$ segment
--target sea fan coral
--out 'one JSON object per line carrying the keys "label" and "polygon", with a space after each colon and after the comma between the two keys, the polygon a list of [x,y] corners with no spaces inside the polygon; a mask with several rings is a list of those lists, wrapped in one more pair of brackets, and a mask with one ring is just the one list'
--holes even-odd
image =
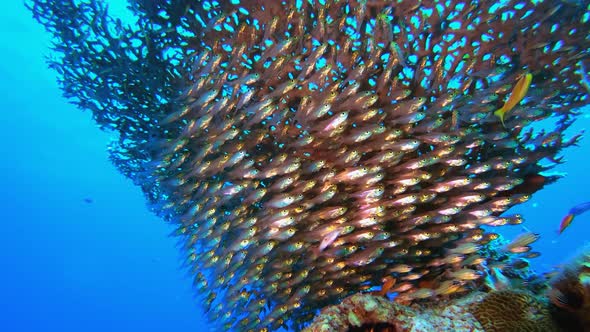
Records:
{"label": "sea fan coral", "polygon": [[[28,4],[34,15],[55,37],[55,54],[49,64],[57,70],[66,96],[84,109],[90,109],[99,124],[120,134],[110,153],[115,166],[142,187],[154,211],[175,225],[197,290],[211,319],[226,329],[275,329],[288,324],[298,327],[311,319],[317,309],[357,292],[379,285],[384,277],[394,278],[399,301],[418,301],[477,288],[483,276],[482,265],[492,258],[478,255],[479,246],[492,239],[481,226],[521,223],[521,216],[499,216],[554,179],[541,173],[559,161],[559,150],[576,143],[579,135],[567,140],[562,135],[575,118],[575,108],[588,103],[585,81],[590,43],[587,5],[566,2],[426,1],[131,1],[131,8],[139,19],[132,27],[111,18],[99,2],[31,0]],[[535,133],[526,126],[554,115],[557,124],[552,131]]]}

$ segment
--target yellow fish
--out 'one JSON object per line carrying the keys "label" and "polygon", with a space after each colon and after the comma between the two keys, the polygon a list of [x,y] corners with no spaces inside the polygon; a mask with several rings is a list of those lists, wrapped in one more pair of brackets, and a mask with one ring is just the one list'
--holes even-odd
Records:
{"label": "yellow fish", "polygon": [[532,73],[527,73],[518,80],[513,89],[511,94],[508,99],[502,107],[494,112],[494,116],[495,115],[499,117],[503,126],[504,126],[504,118],[505,114],[511,110],[523,99],[527,92],[530,86],[532,79]]}

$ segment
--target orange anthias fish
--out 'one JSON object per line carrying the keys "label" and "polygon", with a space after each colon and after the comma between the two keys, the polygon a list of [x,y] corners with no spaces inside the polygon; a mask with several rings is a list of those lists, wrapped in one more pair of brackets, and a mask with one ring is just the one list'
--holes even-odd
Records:
{"label": "orange anthias fish", "polygon": [[559,234],[560,234],[570,225],[573,220],[575,215],[571,214],[567,214],[561,221],[559,228]]}
{"label": "orange anthias fish", "polygon": [[589,210],[590,210],[590,202],[586,202],[579,204],[571,208],[568,213],[562,220],[560,224],[558,233],[561,234],[572,222],[575,216],[579,215]]}
{"label": "orange anthias fish", "polygon": [[527,73],[518,80],[513,89],[511,94],[508,99],[502,107],[494,112],[494,116],[495,115],[499,117],[503,126],[504,126],[504,120],[505,114],[511,110],[523,99],[527,92],[530,86],[532,79],[532,73]]}
{"label": "orange anthias fish", "polygon": [[396,282],[396,279],[390,276],[386,276],[383,280],[383,285],[382,285],[380,290],[371,292],[371,294],[377,295],[378,296],[384,296],[386,297],[387,295],[392,289]]}

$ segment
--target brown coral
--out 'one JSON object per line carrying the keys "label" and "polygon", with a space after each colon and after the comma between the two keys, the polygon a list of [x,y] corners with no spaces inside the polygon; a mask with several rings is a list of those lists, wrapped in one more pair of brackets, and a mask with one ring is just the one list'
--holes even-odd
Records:
{"label": "brown coral", "polygon": [[473,306],[472,313],[483,326],[486,332],[502,332],[511,331],[515,332],[519,331],[526,332],[539,332],[562,331],[552,319],[550,309],[548,303],[542,299],[530,293],[524,291],[510,290],[503,291],[493,292],[486,296],[481,302]]}
{"label": "brown coral", "polygon": [[412,309],[390,301],[382,297],[363,294],[357,294],[343,300],[341,304],[337,306],[331,306],[323,309],[312,325],[304,330],[309,332],[332,331],[340,331],[355,330],[371,325],[386,324],[395,331],[407,331],[408,323],[416,314]]}
{"label": "brown coral", "polygon": [[338,331],[362,331],[429,332],[433,331],[476,332],[484,332],[480,324],[467,309],[473,303],[480,301],[484,294],[476,292],[450,302],[442,301],[432,306],[415,304],[411,307],[390,301],[382,297],[369,294],[356,294],[345,299],[338,305],[326,307],[320,313],[304,331],[309,332]]}

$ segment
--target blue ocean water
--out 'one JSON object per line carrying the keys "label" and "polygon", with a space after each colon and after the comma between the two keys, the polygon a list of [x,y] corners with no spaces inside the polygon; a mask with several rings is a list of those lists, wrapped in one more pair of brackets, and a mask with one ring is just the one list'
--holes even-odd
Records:
{"label": "blue ocean water", "polygon": [[62,98],[52,71],[47,68],[43,57],[48,54],[49,39],[42,26],[35,22],[21,1],[5,1],[0,12],[0,27],[3,42],[0,47],[0,108],[1,112],[0,175],[0,244],[0,331],[201,331],[205,323],[192,294],[191,281],[180,268],[180,256],[175,246],[175,239],[167,236],[173,229],[148,211],[140,189],[118,173],[109,161],[106,149],[111,136],[97,129],[89,112],[81,112]]}
{"label": "blue ocean water", "polygon": [[[0,92],[0,207],[0,265],[0,331],[202,331],[206,324],[192,295],[191,281],[179,267],[180,258],[174,239],[166,236],[173,229],[151,214],[146,207],[141,191],[116,171],[108,160],[106,149],[111,136],[97,129],[88,112],[81,112],[62,98],[53,73],[44,62],[44,56],[48,54],[49,37],[19,1],[4,1],[0,10]],[[542,236],[533,247],[543,254],[531,263],[540,272],[547,271],[571,256],[585,244],[590,230],[590,213],[577,217],[572,226],[558,237],[556,231],[560,221],[572,205],[590,200],[590,140],[586,136],[578,146],[565,151],[566,163],[553,170],[568,173],[565,178],[534,195],[530,201],[511,210],[523,214],[526,219],[524,226]],[[569,131],[571,136],[590,125],[590,109],[584,109],[585,113]],[[510,226],[498,230],[509,238],[523,231],[523,226]],[[122,2],[111,1],[111,8],[122,13]]]}

